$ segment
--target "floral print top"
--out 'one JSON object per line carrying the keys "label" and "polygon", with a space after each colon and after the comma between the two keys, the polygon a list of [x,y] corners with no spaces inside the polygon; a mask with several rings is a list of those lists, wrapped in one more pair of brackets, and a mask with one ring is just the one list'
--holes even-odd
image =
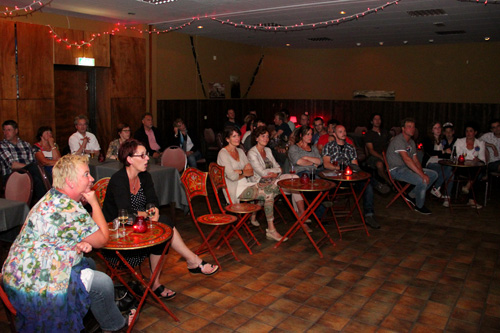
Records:
{"label": "floral print top", "polygon": [[[83,253],[78,254],[75,245],[100,229],[80,203],[73,200],[64,194],[52,188],[32,209],[27,217],[20,233],[11,247],[8,257],[2,269],[4,286],[14,306],[19,313],[18,317],[32,320],[36,314],[27,313],[28,311],[43,312],[45,318],[47,310],[53,312],[58,316],[70,316],[70,314],[60,313],[61,309],[68,301],[67,293],[83,292],[76,286],[77,291],[67,289],[75,287],[70,284],[70,278],[75,278],[72,274],[72,268],[80,263],[83,257]],[[57,305],[48,310],[52,305]]]}

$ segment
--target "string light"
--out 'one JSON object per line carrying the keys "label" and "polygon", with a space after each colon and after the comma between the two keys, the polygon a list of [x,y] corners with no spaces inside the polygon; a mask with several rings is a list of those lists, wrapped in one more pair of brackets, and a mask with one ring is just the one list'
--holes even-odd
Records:
{"label": "string light", "polygon": [[41,1],[34,1],[29,5],[22,7],[14,6],[14,9],[10,9],[6,6],[4,11],[0,11],[0,18],[9,18],[26,16],[30,15],[34,12],[39,11],[44,7],[50,4],[53,0],[46,0],[48,1],[44,3]]}
{"label": "string light", "polygon": [[228,19],[224,20],[212,17],[212,20],[227,25],[254,31],[273,32],[284,32],[301,31],[315,29],[321,27],[326,27],[334,25],[337,25],[355,20],[377,12],[386,8],[387,7],[398,4],[401,0],[389,2],[376,8],[368,8],[366,11],[339,18],[323,21],[311,23],[302,23],[304,22],[288,25],[274,25],[272,26],[260,23],[261,24],[250,24],[242,22],[233,22]]}

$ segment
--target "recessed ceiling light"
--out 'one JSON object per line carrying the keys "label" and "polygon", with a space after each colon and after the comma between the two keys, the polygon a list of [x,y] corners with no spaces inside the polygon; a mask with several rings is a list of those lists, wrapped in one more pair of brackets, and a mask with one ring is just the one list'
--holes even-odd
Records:
{"label": "recessed ceiling light", "polygon": [[288,43],[284,45],[288,46],[286,47],[290,47],[292,45]]}
{"label": "recessed ceiling light", "polygon": [[203,26],[201,25],[196,28],[200,29],[203,29]]}
{"label": "recessed ceiling light", "polygon": [[404,45],[408,44],[408,42],[406,39],[404,42],[403,40],[403,44],[406,44]]}
{"label": "recessed ceiling light", "polygon": [[384,42],[379,42],[379,45],[382,46],[384,45]]}
{"label": "recessed ceiling light", "polygon": [[429,43],[433,43],[435,41],[433,39],[429,39]]}
{"label": "recessed ceiling light", "polygon": [[340,11],[340,15],[341,14],[343,15],[347,13],[344,11]]}
{"label": "recessed ceiling light", "polygon": [[489,41],[490,39],[490,37],[485,37],[484,39],[485,41]]}
{"label": "recessed ceiling light", "polygon": [[359,43],[356,43],[356,46],[359,46],[357,47],[361,46],[361,43],[357,42]]}

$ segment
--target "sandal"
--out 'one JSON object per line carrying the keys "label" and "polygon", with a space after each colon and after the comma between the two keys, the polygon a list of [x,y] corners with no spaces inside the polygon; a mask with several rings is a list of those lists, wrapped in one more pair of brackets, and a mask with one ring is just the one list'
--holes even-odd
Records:
{"label": "sandal", "polygon": [[167,289],[162,285],[161,285],[153,291],[155,295],[159,297],[159,298],[163,298],[167,300],[173,299],[176,295],[176,292],[171,290],[168,292],[166,296],[161,295],[163,294],[163,292]]}
{"label": "sandal", "polygon": [[[219,268],[219,266],[210,264],[202,260],[202,262],[195,268],[188,268],[188,271],[192,274],[201,274],[209,276],[214,274],[218,272]],[[205,273],[204,274],[203,269],[205,265],[209,265],[213,267],[216,267],[216,269],[210,273]]]}

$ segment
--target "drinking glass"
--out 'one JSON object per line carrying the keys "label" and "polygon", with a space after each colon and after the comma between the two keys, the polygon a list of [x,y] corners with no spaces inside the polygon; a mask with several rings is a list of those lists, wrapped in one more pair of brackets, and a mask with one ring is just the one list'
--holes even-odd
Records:
{"label": "drinking glass", "polygon": [[155,214],[155,208],[156,208],[154,203],[148,203],[146,206],[146,211],[148,215],[148,227],[150,230],[153,226],[152,225],[152,219]]}
{"label": "drinking glass", "polygon": [[127,209],[120,209],[119,211],[118,218],[120,222],[122,225],[122,237],[125,237],[126,234],[125,225],[128,221],[128,213]]}
{"label": "drinking glass", "polygon": [[290,167],[289,173],[293,175],[294,174],[296,173],[295,168],[294,170],[294,166],[295,165],[291,164],[291,169]]}

